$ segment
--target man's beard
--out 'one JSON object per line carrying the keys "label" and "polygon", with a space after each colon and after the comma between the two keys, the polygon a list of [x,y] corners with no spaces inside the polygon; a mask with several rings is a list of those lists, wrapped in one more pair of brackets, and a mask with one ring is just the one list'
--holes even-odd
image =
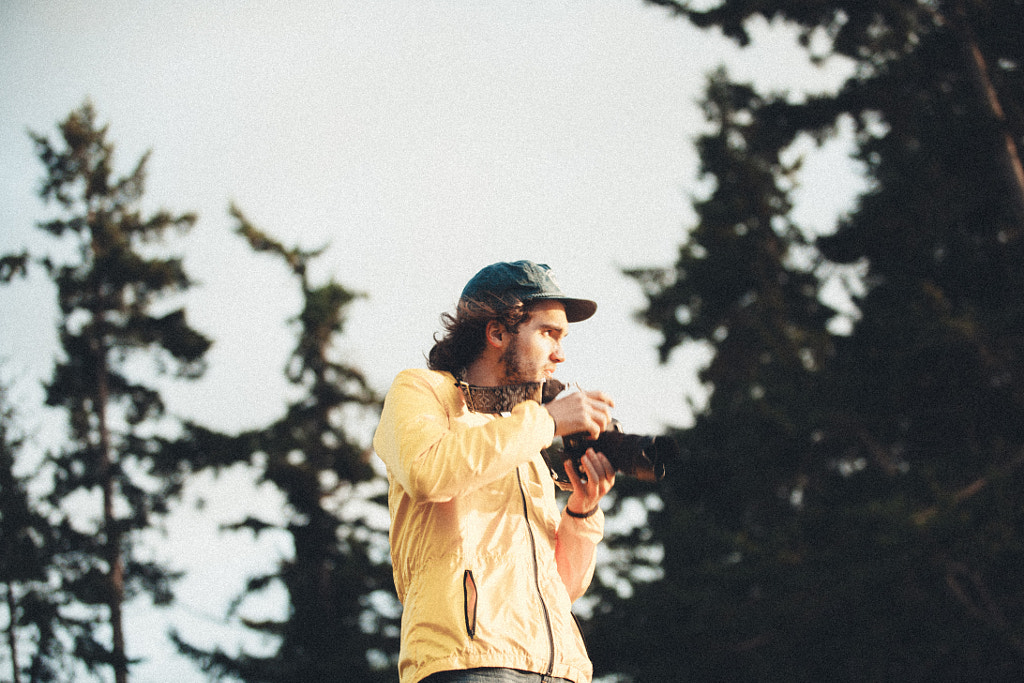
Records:
{"label": "man's beard", "polygon": [[490,413],[507,413],[524,400],[532,400],[543,403],[553,400],[564,387],[559,381],[542,377],[534,364],[532,370],[519,351],[518,337],[513,336],[511,342],[499,358],[503,376],[499,385],[483,387],[470,385],[461,379],[457,379],[456,384],[462,392],[468,409],[473,412]]}
{"label": "man's beard", "polygon": [[504,371],[504,379],[503,383],[507,385],[516,384],[537,382],[542,380],[537,377],[537,373],[524,366],[519,350],[518,335],[512,334],[510,343],[499,359]]}

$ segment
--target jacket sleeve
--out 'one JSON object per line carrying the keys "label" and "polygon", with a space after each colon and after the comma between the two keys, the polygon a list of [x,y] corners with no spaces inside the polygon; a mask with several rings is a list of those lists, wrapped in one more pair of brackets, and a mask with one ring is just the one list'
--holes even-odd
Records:
{"label": "jacket sleeve", "polygon": [[516,406],[509,416],[495,418],[481,425],[452,429],[443,393],[447,386],[437,373],[407,370],[399,374],[386,397],[381,420],[374,438],[374,448],[388,468],[390,474],[414,501],[444,502],[495,480],[536,455],[539,450],[550,445],[554,435],[554,421],[543,407],[533,401],[526,401]]}

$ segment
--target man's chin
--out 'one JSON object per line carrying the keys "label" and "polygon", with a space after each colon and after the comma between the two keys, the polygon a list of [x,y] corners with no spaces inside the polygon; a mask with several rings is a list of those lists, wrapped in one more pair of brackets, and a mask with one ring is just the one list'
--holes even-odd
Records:
{"label": "man's chin", "polygon": [[532,378],[520,376],[518,377],[507,377],[503,383],[505,385],[515,385],[528,384],[543,383],[549,380],[551,376],[542,375],[538,378]]}

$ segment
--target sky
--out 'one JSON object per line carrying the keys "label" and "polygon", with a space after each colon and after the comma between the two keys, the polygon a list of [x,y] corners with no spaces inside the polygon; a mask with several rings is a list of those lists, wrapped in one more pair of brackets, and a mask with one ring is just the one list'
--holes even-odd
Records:
{"label": "sky", "polygon": [[[795,95],[832,89],[849,70],[842,62],[810,66],[784,26],[755,26],[755,46],[745,51],[639,0],[546,0],[338,2],[71,0],[56,2],[0,1],[0,253],[47,248],[47,238],[34,226],[52,211],[36,196],[43,170],[33,151],[29,130],[57,140],[56,124],[88,99],[116,145],[116,170],[125,175],[149,149],[145,209],[198,213],[195,229],[170,243],[198,284],[183,301],[191,324],[215,340],[205,377],[195,384],[160,380],[170,412],[227,432],[264,425],[278,417],[292,394],[281,372],[295,339],[286,321],[298,312],[298,289],[280,263],[252,252],[233,232],[228,207],[235,203],[255,225],[289,245],[328,248],[312,270],[313,285],[331,278],[366,296],[353,304],[338,350],[382,395],[399,369],[422,366],[441,313],[452,309],[465,282],[485,264],[524,258],[551,265],[566,293],[597,300],[598,313],[571,329],[560,379],[609,393],[627,432],[652,433],[690,423],[689,403],[703,396],[696,375],[707,356],[700,348],[678,350],[665,365],[657,362],[658,335],[635,322],[644,296],[623,268],[671,266],[694,216],[689,199],[705,191],[692,141],[706,128],[698,104],[708,72],[725,63],[734,78]],[[198,671],[168,653],[161,636],[170,624],[231,648],[239,636],[219,620],[246,573],[289,553],[287,546],[272,540],[259,547],[216,534],[216,526],[247,506],[267,512],[281,506],[273,491],[254,488],[242,471],[197,483],[162,537],[152,539],[153,554],[190,568],[173,610],[135,609],[134,654],[148,657],[133,681],[202,680]],[[21,415],[43,444],[60,435],[59,417],[37,409],[57,350],[54,290],[38,275],[0,289],[0,371],[13,384]],[[819,150],[808,144],[795,213],[799,223],[827,232],[860,186],[842,139]]]}

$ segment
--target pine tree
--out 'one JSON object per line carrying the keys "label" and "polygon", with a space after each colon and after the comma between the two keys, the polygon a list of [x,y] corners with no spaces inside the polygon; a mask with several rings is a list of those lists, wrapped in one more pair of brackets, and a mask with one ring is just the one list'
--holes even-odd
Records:
{"label": "pine tree", "polygon": [[55,632],[56,603],[47,589],[48,553],[54,552],[53,536],[46,517],[34,508],[27,491],[27,480],[14,472],[18,458],[25,448],[26,438],[19,432],[15,411],[8,396],[9,387],[4,383],[0,388],[0,581],[8,618],[4,641],[7,647],[12,683],[20,683],[30,675],[33,681],[55,681],[56,672],[66,668],[58,642],[52,637]]}
{"label": "pine tree", "polygon": [[141,209],[148,154],[143,155],[129,175],[115,177],[114,148],[88,102],[59,124],[59,142],[33,133],[37,154],[46,169],[39,196],[56,209],[54,217],[38,225],[54,242],[53,249],[5,256],[2,270],[5,280],[25,272],[34,263],[41,264],[55,285],[60,314],[59,333],[61,356],[46,387],[46,404],[67,414],[68,440],[46,463],[53,480],[48,502],[62,515],[56,525],[63,544],[60,567],[61,589],[72,597],[77,629],[73,654],[90,670],[109,665],[117,683],[127,682],[131,659],[125,645],[124,602],[145,592],[158,604],[170,602],[173,574],[157,564],[136,558],[132,545],[139,531],[150,528],[180,487],[187,468],[161,461],[161,451],[173,437],[173,422],[166,418],[159,391],[144,382],[141,361],[151,360],[152,371],[187,379],[199,378],[210,342],[186,323],[184,309],[173,308],[171,296],[184,292],[191,284],[179,258],[161,256],[160,245],[168,232],[185,232],[195,223],[195,215],[159,211],[147,216]]}
{"label": "pine tree", "polygon": [[788,188],[798,167],[782,162],[781,151],[792,138],[778,124],[776,105],[747,86],[730,83],[724,70],[710,77],[703,109],[713,131],[698,139],[702,173],[716,182],[708,197],[694,203],[699,218],[671,271],[639,268],[628,273],[644,286],[649,302],[642,319],[663,333],[662,358],[683,341],[704,343],[716,349],[714,357],[699,378],[714,389],[693,427],[676,435],[685,455],[656,490],[663,508],[653,515],[646,546],[660,545],[662,580],[634,585],[635,595],[626,601],[606,600],[588,640],[598,667],[635,675],[635,680],[655,680],[667,662],[656,651],[671,642],[688,644],[672,651],[676,669],[698,678],[736,675],[727,657],[713,654],[723,633],[704,633],[705,623],[730,624],[728,637],[740,641],[756,638],[758,625],[734,622],[738,607],[759,582],[769,582],[775,557],[785,552],[809,472],[807,447],[821,423],[821,375],[834,350],[826,325],[836,312],[821,302],[806,232],[788,218],[791,205]]}
{"label": "pine tree", "polygon": [[[663,487],[663,511],[652,520],[653,542],[663,547],[662,580],[638,586],[632,600],[605,605],[590,643],[600,668],[641,680],[1017,680],[1024,669],[1022,501],[1024,377],[1024,243],[1018,149],[1024,137],[1024,2],[763,2],[693,3],[656,0],[702,27],[719,29],[743,45],[749,41],[747,22],[756,17],[795,24],[813,60],[841,54],[857,63],[853,75],[837,93],[790,99],[718,80],[708,91],[712,112],[727,112],[720,91],[730,92],[736,116],[713,116],[716,132],[700,140],[702,167],[717,183],[712,197],[696,205],[700,219],[671,270],[636,270],[649,300],[643,319],[663,333],[663,358],[681,343],[708,343],[715,357],[702,376],[712,392],[694,427],[679,436],[688,456]],[[801,134],[825,140],[844,119],[855,123],[857,156],[868,173],[869,187],[833,235],[808,243],[805,234],[789,230],[789,208],[771,187],[784,187],[790,169],[773,162]],[[862,289],[850,291],[858,318],[849,335],[830,333],[817,279],[846,264],[862,264]],[[737,249],[753,230],[738,208],[767,201],[780,211],[769,219],[771,249]],[[788,283],[802,296],[784,295]]]}
{"label": "pine tree", "polygon": [[297,318],[297,345],[285,370],[288,381],[303,390],[302,396],[289,405],[284,415],[267,428],[245,433],[214,448],[200,445],[211,435],[195,431],[197,450],[222,454],[214,467],[235,462],[260,463],[262,479],[275,485],[286,497],[289,521],[284,527],[256,518],[245,519],[229,528],[259,533],[288,533],[295,553],[273,573],[251,577],[237,603],[274,585],[283,585],[289,598],[286,618],[258,623],[246,622],[247,627],[279,640],[277,651],[270,656],[238,655],[204,649],[177,637],[181,650],[201,663],[203,669],[218,676],[229,675],[246,681],[283,683],[327,680],[390,681],[397,652],[398,616],[400,610],[392,598],[391,570],[387,560],[387,530],[374,524],[374,512],[387,519],[381,479],[370,464],[369,450],[346,423],[362,413],[377,414],[381,403],[358,370],[336,359],[332,345],[345,326],[345,310],[358,296],[332,279],[321,285],[311,284],[309,268],[322,251],[287,247],[254,226],[235,206],[231,209],[238,231],[255,251],[279,258],[297,280],[304,304]]}

